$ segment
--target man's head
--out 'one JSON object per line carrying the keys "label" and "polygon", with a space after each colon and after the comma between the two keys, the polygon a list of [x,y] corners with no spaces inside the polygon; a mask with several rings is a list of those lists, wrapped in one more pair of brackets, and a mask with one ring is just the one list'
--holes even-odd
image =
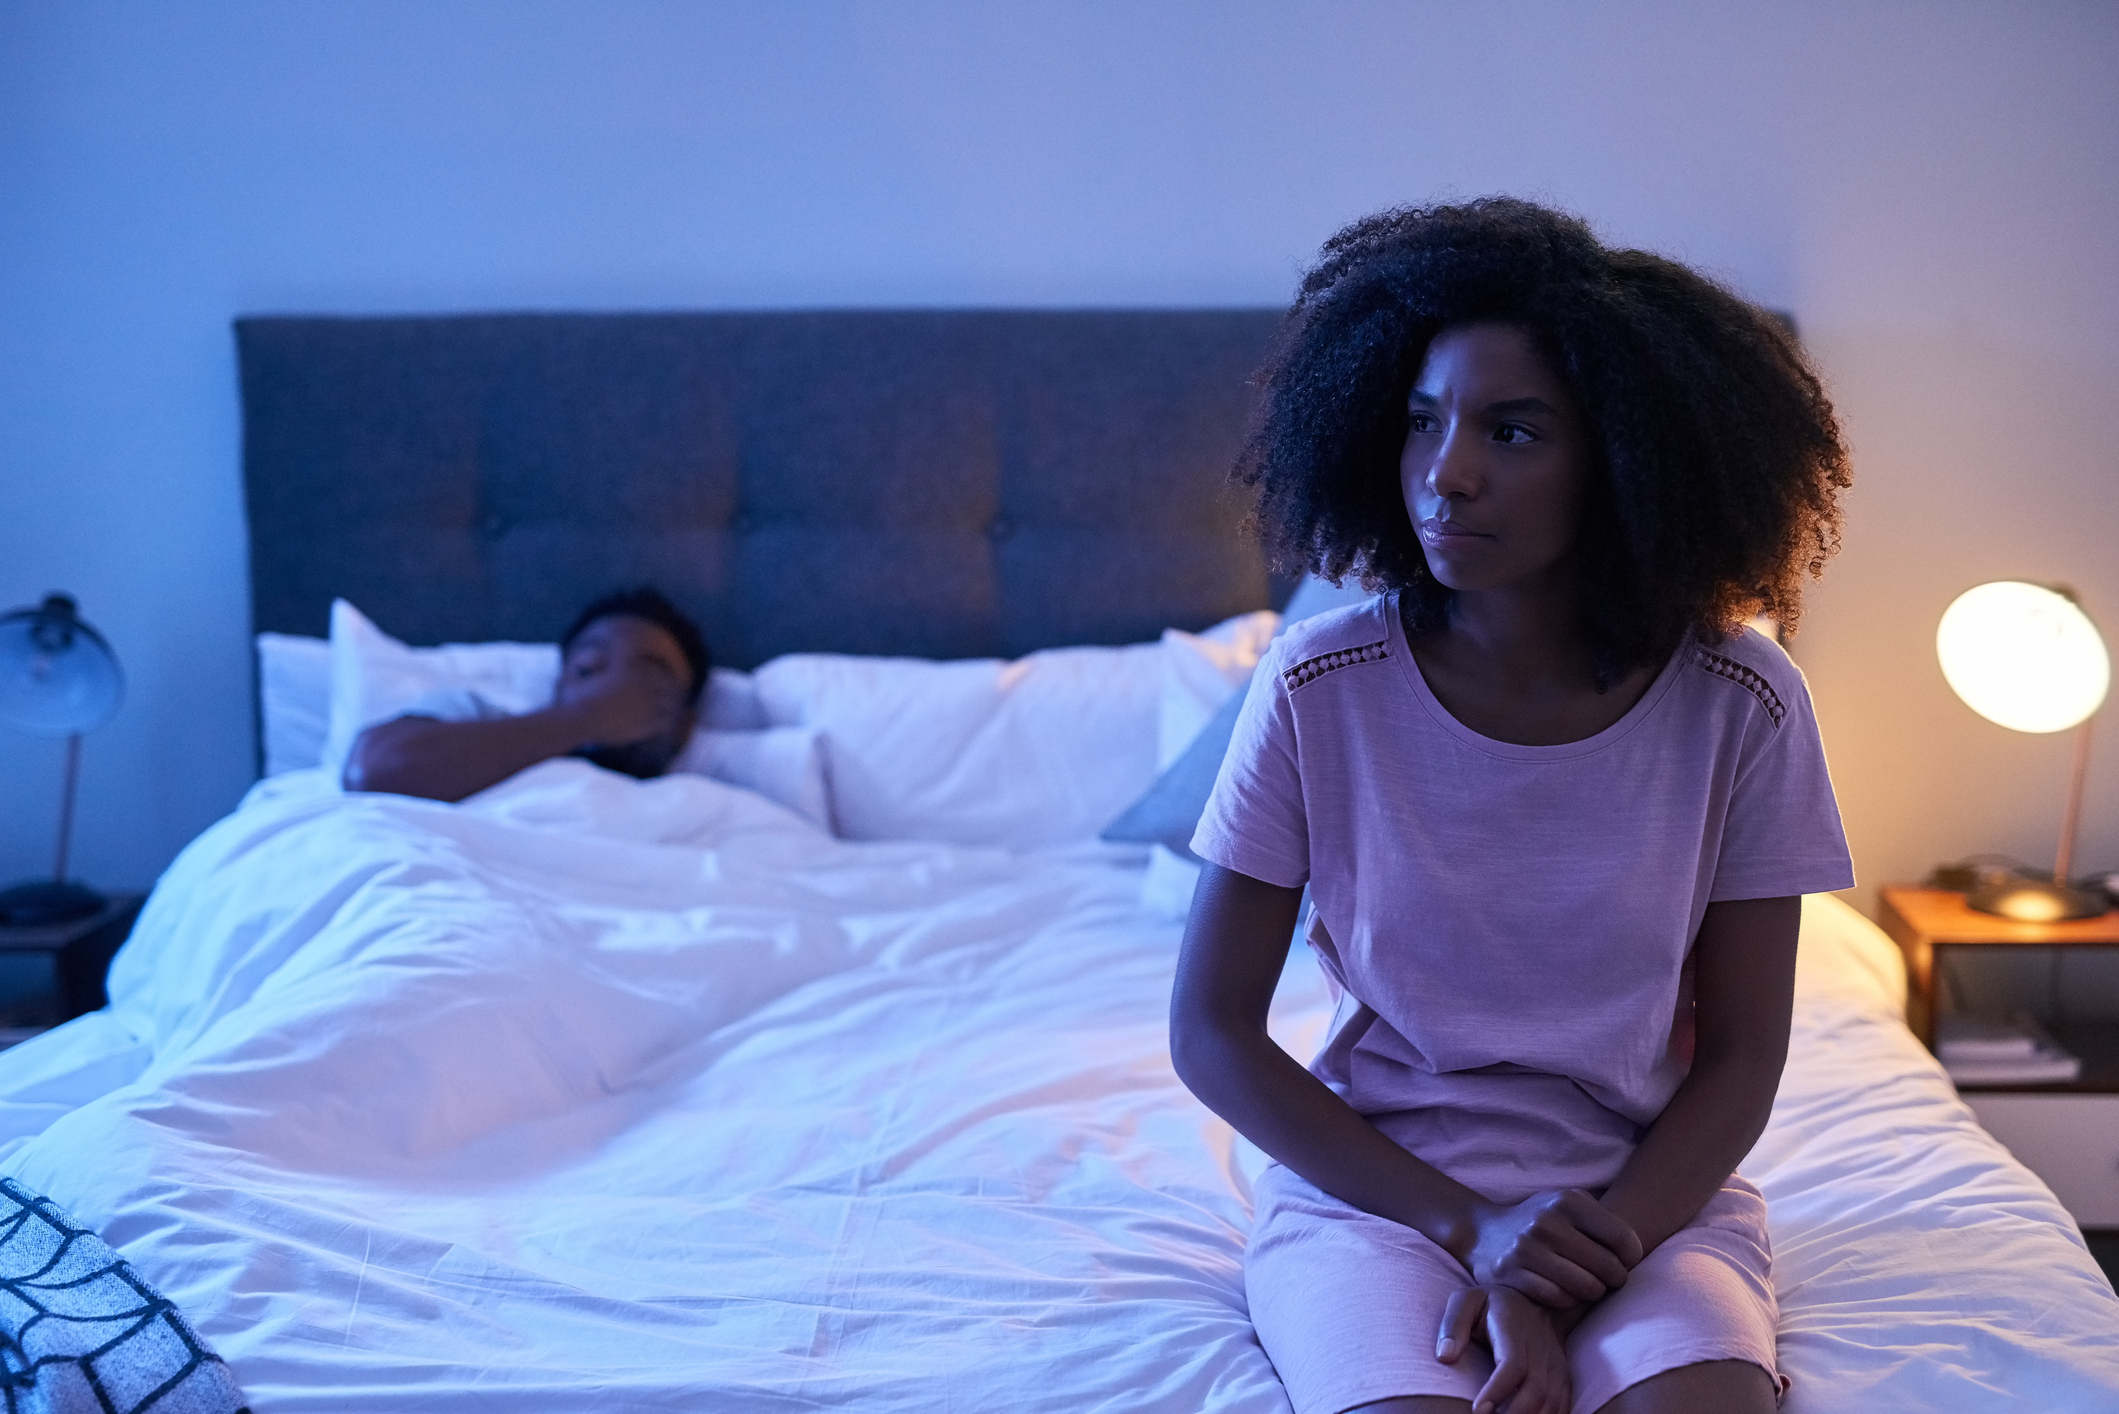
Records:
{"label": "man's head", "polygon": [[662,774],[684,749],[712,668],[708,652],[697,627],[660,592],[644,587],[602,597],[585,608],[561,640],[562,665],[554,696],[555,705],[580,707],[594,717],[599,738],[576,753],[607,768],[645,779]]}

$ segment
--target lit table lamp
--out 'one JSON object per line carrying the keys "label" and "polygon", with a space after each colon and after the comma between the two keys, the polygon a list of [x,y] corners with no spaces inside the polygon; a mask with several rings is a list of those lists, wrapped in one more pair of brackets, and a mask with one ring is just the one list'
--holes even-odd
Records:
{"label": "lit table lamp", "polygon": [[31,926],[58,923],[94,913],[105,904],[101,894],[66,879],[82,734],[107,722],[117,712],[124,695],[123,676],[113,652],[100,634],[78,617],[75,602],[64,594],[50,594],[40,606],[0,615],[0,722],[35,734],[68,738],[55,868],[52,879],[31,882],[0,891],[0,923]]}
{"label": "lit table lamp", "polygon": [[2030,923],[2096,916],[2108,910],[2103,896],[2067,886],[2088,761],[2090,720],[2106,698],[2110,680],[2110,660],[2098,630],[2069,595],[2020,581],[1998,581],[1977,586],[1958,597],[1946,610],[1937,628],[1937,651],[1943,673],[1957,695],[1976,712],[2003,727],[2034,734],[2076,729],[2071,777],[2051,882],[2020,878],[1978,886],[1966,899],[1971,908]]}

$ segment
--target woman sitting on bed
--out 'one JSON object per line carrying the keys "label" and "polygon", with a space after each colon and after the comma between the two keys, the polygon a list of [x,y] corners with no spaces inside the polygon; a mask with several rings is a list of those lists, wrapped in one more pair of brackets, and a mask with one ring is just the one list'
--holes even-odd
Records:
{"label": "woman sitting on bed", "polygon": [[[1765,314],[1686,268],[1646,252],[1604,248],[1581,221],[1518,200],[1386,212],[1339,233],[1306,279],[1268,377],[1265,413],[1240,469],[1282,563],[1386,591],[1382,598],[1295,624],[1263,663],[1194,846],[1207,863],[1191,912],[1172,1004],[1173,1057],[1190,1088],[1277,1161],[1260,1179],[1246,1271],[1250,1315],[1300,1414],[1346,1411],[1772,1411],[1781,1392],[1764,1201],[1734,1170],[1764,1127],[1788,1046],[1800,894],[1850,887],[1852,871],[1804,681],[1778,646],[1742,625],[1760,611],[1793,625],[1802,581],[1833,549],[1847,464],[1829,404],[1789,334]],[[1341,996],[1329,1039],[1307,1072],[1269,1040],[1264,1023],[1306,883],[1316,906],[1307,936]]]}
{"label": "woman sitting on bed", "polygon": [[660,592],[645,588],[605,596],[586,607],[560,641],[561,667],[550,706],[532,713],[508,715],[468,690],[430,694],[397,718],[371,727],[357,736],[344,773],[344,788],[459,801],[542,761],[569,754],[644,780],[663,774],[685,748],[712,665],[699,629]]}

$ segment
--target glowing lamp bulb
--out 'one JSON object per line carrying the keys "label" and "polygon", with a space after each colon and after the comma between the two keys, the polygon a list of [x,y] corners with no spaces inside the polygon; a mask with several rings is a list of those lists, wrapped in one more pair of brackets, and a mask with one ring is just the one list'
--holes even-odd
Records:
{"label": "glowing lamp bulb", "polygon": [[2096,627],[2070,598],[2045,587],[2018,581],[1999,581],[1980,585],[1961,594],[1942,615],[1935,640],[1942,672],[1957,695],[1978,714],[2003,727],[2028,733],[2050,733],[2070,729],[2091,716],[2103,702],[2110,685],[2110,659]]}

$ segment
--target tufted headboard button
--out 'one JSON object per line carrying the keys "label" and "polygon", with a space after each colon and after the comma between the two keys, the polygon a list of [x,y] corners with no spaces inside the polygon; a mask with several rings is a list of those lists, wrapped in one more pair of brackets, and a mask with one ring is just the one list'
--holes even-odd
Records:
{"label": "tufted headboard button", "polygon": [[998,516],[989,522],[986,530],[987,538],[994,543],[1005,541],[1014,535],[1016,527],[1013,522],[1005,517]]}
{"label": "tufted headboard button", "polygon": [[745,511],[734,514],[728,523],[729,531],[737,535],[750,535],[758,529],[758,518],[752,513]]}
{"label": "tufted headboard button", "polygon": [[498,540],[507,534],[512,527],[511,521],[504,515],[498,512],[493,512],[485,516],[480,525],[480,534],[487,540]]}

